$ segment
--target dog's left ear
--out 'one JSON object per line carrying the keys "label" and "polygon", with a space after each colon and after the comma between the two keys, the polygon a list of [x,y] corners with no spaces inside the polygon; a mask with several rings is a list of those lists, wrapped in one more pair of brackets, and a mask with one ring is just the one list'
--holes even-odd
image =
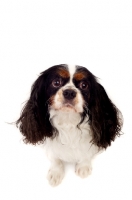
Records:
{"label": "dog's left ear", "polygon": [[93,139],[92,142],[94,143],[99,147],[108,148],[106,147],[110,146],[112,141],[114,141],[115,137],[120,135],[120,133],[122,126],[123,122],[122,121],[122,115],[118,108],[115,106],[109,98],[106,92],[101,84],[97,83],[97,84],[90,98],[89,107],[89,120],[91,127]]}

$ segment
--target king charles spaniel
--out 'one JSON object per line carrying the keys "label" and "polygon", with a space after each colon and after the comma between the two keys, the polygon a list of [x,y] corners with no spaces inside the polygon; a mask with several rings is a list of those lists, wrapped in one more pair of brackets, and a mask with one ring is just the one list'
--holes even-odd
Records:
{"label": "king charles spaniel", "polygon": [[49,183],[53,186],[59,185],[64,176],[64,162],[68,162],[75,163],[75,173],[82,178],[87,177],[92,171],[91,162],[95,155],[108,147],[115,138],[120,135],[122,124],[122,120],[121,113],[109,98],[104,88],[97,80],[97,79],[87,68],[79,66],[72,66],[61,64],[52,67],[41,73],[32,86],[30,97],[23,109],[20,117],[16,123],[24,137],[24,142],[34,144],[44,142],[49,156],[52,162],[52,164],[47,176]]}

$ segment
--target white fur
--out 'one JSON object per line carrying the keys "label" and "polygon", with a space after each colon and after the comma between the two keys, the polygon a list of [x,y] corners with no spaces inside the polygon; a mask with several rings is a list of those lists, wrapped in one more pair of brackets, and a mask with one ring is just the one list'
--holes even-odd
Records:
{"label": "white fur", "polygon": [[[86,120],[81,124],[79,128],[77,126],[81,119],[80,114],[73,111],[69,112],[67,112],[51,110],[50,113],[51,117],[51,121],[54,127],[58,128],[59,134],[53,139],[47,139],[46,144],[48,156],[52,162],[53,164],[49,172],[48,177],[50,184],[55,186],[59,184],[61,182],[62,178],[64,175],[64,168],[63,170],[61,169],[65,167],[60,167],[58,163],[62,162],[61,166],[63,163],[62,161],[74,163],[76,164],[76,168],[75,170],[77,175],[83,178],[88,176],[91,172],[91,161],[96,154],[97,154],[99,150],[97,146],[94,145],[90,142],[92,138],[91,136],[90,129],[88,123],[86,123]],[[57,176],[59,180],[56,180],[56,176]]]}
{"label": "white fur", "polygon": [[61,183],[62,180],[64,176],[64,166],[62,161],[55,159],[57,160],[53,160],[55,161],[53,162],[51,167],[48,173],[47,178],[52,186],[56,186]]}
{"label": "white fur", "polygon": [[74,74],[76,70],[76,66],[71,64],[70,65],[69,63],[68,68],[70,75],[70,84],[73,85],[72,79]]}
{"label": "white fur", "polygon": [[[91,161],[95,155],[100,151],[97,146],[91,143],[92,138],[91,135],[90,128],[88,124],[88,117],[81,123],[79,127],[77,126],[81,120],[80,112],[84,111],[83,110],[83,98],[80,92],[74,85],[72,82],[72,78],[75,71],[75,67],[70,67],[70,82],[65,85],[64,87],[59,90],[55,96],[54,102],[54,106],[51,106],[49,110],[50,116],[50,120],[52,124],[59,132],[57,136],[53,139],[48,138],[46,141],[47,152],[48,156],[52,162],[51,169],[49,170],[47,178],[48,178],[50,184],[53,186],[59,185],[64,176],[64,166],[63,161],[67,162],[76,163],[75,170],[76,174],[82,178],[84,178],[91,174],[92,167],[91,166]],[[68,108],[63,109],[64,106],[62,101],[63,97],[62,96],[62,90],[67,88],[67,86],[77,91],[77,96],[78,100],[74,108]]]}
{"label": "white fur", "polygon": [[47,146],[49,146],[49,152],[51,159],[54,158],[62,160],[68,162],[82,163],[84,160],[90,160],[98,151],[98,147],[94,145],[90,142],[92,139],[89,126],[86,120],[81,124],[79,128],[77,126],[79,123],[81,119],[79,114],[73,111],[69,112],[57,111],[50,110],[51,116],[51,123],[52,123],[54,127],[56,127],[59,132],[58,136],[57,136],[53,139],[47,139]]}

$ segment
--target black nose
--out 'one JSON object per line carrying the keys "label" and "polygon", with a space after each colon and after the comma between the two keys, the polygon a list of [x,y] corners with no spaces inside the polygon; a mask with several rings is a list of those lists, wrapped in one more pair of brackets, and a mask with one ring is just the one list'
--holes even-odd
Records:
{"label": "black nose", "polygon": [[76,96],[76,91],[75,91],[71,89],[67,89],[63,91],[63,94],[65,98],[66,99],[70,100],[75,98]]}

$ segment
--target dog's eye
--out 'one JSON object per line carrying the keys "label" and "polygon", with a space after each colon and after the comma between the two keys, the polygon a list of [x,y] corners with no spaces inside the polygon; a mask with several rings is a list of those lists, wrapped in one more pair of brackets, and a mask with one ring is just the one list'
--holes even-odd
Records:
{"label": "dog's eye", "polygon": [[52,83],[53,87],[57,87],[56,88],[61,86],[62,85],[62,81],[61,78],[57,78],[53,80]]}
{"label": "dog's eye", "polygon": [[88,88],[88,85],[86,81],[82,81],[82,83],[81,81],[79,85],[80,89],[85,90]]}

